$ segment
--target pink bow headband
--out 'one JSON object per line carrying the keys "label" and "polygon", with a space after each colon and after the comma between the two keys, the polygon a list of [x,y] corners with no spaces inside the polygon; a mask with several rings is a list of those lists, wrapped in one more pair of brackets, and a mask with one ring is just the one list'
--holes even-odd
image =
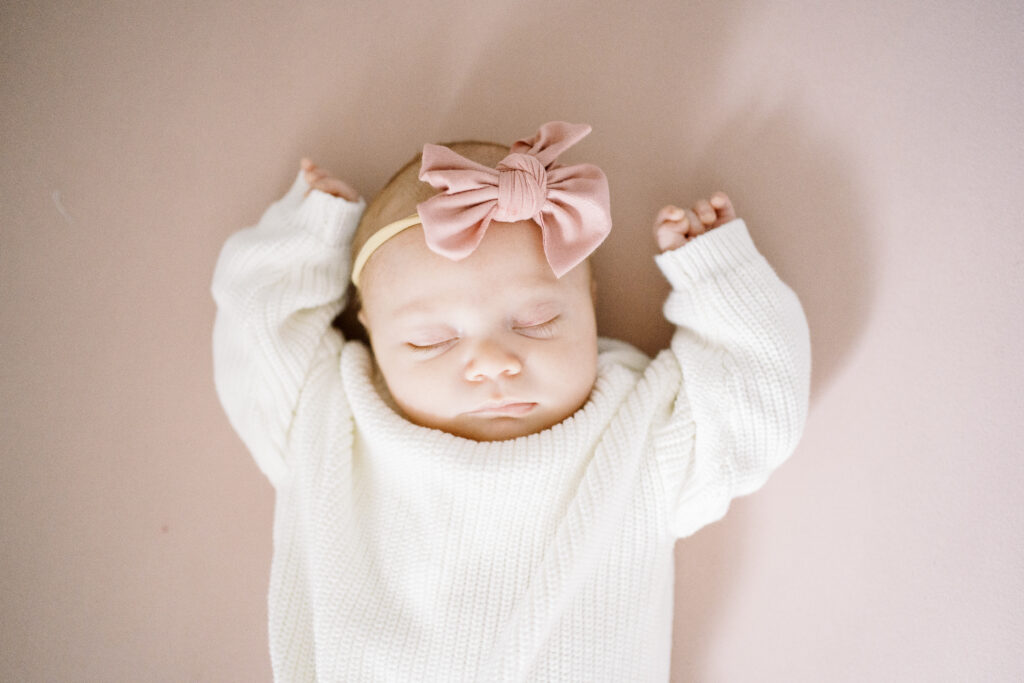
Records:
{"label": "pink bow headband", "polygon": [[424,146],[419,179],[442,191],[417,206],[417,213],[383,227],[367,241],[354,261],[352,279],[357,285],[360,273],[370,255],[389,238],[412,225],[422,224],[427,245],[433,251],[455,261],[468,257],[479,245],[491,222],[515,222],[532,218],[540,227],[545,255],[556,277],[560,277],[587,258],[606,238],[611,228],[609,192],[606,176],[597,166],[590,164],[563,166],[555,163],[559,155],[591,132],[590,125],[550,122],[543,125],[533,137],[515,142],[508,155],[493,168],[474,162],[443,146],[428,144]]}

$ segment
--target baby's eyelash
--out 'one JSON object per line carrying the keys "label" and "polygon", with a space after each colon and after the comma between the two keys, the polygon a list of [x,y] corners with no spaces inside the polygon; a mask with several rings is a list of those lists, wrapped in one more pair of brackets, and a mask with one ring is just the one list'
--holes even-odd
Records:
{"label": "baby's eyelash", "polygon": [[[513,330],[523,335],[537,339],[548,339],[554,336],[556,324],[560,316],[556,316],[546,321],[531,325],[513,325]],[[449,339],[431,344],[421,345],[406,341],[406,347],[414,353],[423,354],[445,350],[460,340],[457,336]]]}
{"label": "baby's eyelash", "polygon": [[418,345],[411,343],[407,343],[407,347],[414,352],[421,353],[433,351],[436,351],[457,341],[457,338],[454,338],[427,345]]}
{"label": "baby's eyelash", "polygon": [[553,336],[555,324],[559,316],[557,316],[547,321],[533,325],[521,325],[514,328],[517,331],[538,338],[549,338]]}

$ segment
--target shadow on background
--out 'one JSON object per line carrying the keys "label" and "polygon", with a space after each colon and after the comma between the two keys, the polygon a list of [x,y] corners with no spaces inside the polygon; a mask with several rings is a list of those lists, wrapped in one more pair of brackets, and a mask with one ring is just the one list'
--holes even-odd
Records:
{"label": "shadow on background", "polygon": [[[696,184],[703,187],[734,187],[755,242],[783,280],[798,293],[808,319],[812,343],[811,404],[837,374],[867,322],[874,293],[871,246],[863,240],[865,196],[852,174],[841,149],[811,125],[797,103],[765,111],[754,102],[723,124],[697,165]],[[726,519],[676,544],[677,564],[673,672],[684,680],[708,680],[700,662],[713,641],[715,626],[744,558],[743,528],[757,511],[757,497],[734,504]]]}

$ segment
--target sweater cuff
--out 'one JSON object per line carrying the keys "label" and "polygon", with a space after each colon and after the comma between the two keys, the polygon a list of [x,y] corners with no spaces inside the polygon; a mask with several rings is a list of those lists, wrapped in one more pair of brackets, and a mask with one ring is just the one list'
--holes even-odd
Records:
{"label": "sweater cuff", "polygon": [[334,248],[344,247],[350,243],[366,205],[365,200],[361,197],[354,202],[314,189],[302,200],[294,219],[302,229],[319,240],[327,246]]}
{"label": "sweater cuff", "polygon": [[743,219],[738,218],[711,230],[675,249],[655,256],[656,263],[675,290],[689,290],[694,284],[711,279],[720,273],[730,271],[739,265],[763,258],[754,245]]}

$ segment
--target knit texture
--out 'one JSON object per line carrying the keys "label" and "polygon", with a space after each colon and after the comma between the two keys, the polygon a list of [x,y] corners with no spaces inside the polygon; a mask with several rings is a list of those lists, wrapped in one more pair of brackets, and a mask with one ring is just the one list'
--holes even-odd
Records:
{"label": "knit texture", "polygon": [[673,288],[664,313],[677,327],[670,347],[651,359],[623,342],[599,339],[598,377],[589,400],[575,415],[542,432],[502,442],[477,442],[411,424],[392,409],[368,347],[343,340],[330,323],[343,306],[349,267],[349,243],[365,204],[310,192],[300,176],[287,195],[265,212],[258,225],[229,237],[217,265],[212,288],[218,311],[213,335],[217,392],[232,424],[276,490],[273,557],[269,595],[269,639],[276,681],[667,681],[670,673],[675,541],[722,517],[732,498],[754,491],[794,449],[806,420],[810,365],[809,335],[800,302],[757,251],[741,219],[722,226],[655,259]]}

